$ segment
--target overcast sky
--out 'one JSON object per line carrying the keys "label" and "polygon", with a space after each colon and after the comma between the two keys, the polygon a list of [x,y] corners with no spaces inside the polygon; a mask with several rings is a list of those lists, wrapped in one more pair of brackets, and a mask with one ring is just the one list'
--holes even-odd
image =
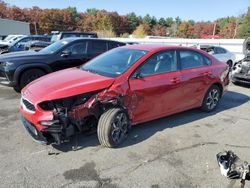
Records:
{"label": "overcast sky", "polygon": [[192,19],[196,21],[212,21],[217,19],[217,18],[229,16],[237,16],[247,11],[247,9],[250,5],[250,0],[171,0],[173,1],[167,0],[3,0],[10,5],[15,5],[19,7],[28,8],[33,6],[37,6],[43,8],[65,8],[69,6],[77,7],[78,11],[84,11],[89,8],[104,9],[110,11],[116,11],[120,14],[126,14],[130,12],[134,12],[138,15],[144,16],[148,13],[152,16],[154,16],[158,18],[163,17],[175,17],[179,16],[181,19],[186,20]]}

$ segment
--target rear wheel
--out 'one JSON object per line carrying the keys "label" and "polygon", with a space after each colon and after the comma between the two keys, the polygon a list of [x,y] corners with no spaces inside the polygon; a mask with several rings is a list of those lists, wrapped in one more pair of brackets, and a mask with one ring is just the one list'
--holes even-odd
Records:
{"label": "rear wheel", "polygon": [[217,106],[219,102],[221,94],[220,88],[218,86],[214,85],[207,91],[207,92],[203,100],[202,109],[207,112],[210,112],[214,110]]}
{"label": "rear wheel", "polygon": [[128,134],[130,126],[129,118],[124,110],[119,108],[112,108],[103,113],[100,118],[98,123],[97,134],[98,132],[98,137],[100,144],[106,147],[115,147],[121,144],[126,138]]}
{"label": "rear wheel", "polygon": [[20,82],[18,83],[20,83],[18,87],[20,90],[26,86],[28,84],[38,78],[46,74],[45,72],[39,69],[32,69],[28,70],[25,70],[27,71],[23,72],[20,78]]}

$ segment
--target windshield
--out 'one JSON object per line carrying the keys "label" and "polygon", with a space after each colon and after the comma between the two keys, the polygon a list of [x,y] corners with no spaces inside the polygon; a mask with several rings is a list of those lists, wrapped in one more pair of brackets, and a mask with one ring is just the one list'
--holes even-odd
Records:
{"label": "windshield", "polygon": [[46,47],[39,51],[42,53],[52,54],[57,51],[69,43],[66,41],[58,41]]}
{"label": "windshield", "polygon": [[92,60],[88,63],[82,66],[81,69],[87,71],[106,76],[111,77],[116,77],[122,74],[130,68],[133,64],[147,53],[147,51],[133,49],[121,48],[116,48],[101,55]]}
{"label": "windshield", "polygon": [[8,36],[2,41],[7,42],[11,40],[11,39],[15,37],[16,36],[10,35]]}

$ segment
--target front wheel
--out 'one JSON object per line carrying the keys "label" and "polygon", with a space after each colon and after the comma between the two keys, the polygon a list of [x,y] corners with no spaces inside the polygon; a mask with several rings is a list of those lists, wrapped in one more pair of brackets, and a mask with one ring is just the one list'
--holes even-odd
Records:
{"label": "front wheel", "polygon": [[221,94],[221,92],[218,86],[214,85],[207,91],[207,92],[203,100],[202,107],[203,110],[207,112],[210,112],[214,110],[217,106],[219,102]]}
{"label": "front wheel", "polygon": [[128,134],[130,126],[130,122],[126,112],[122,109],[118,108],[112,108],[103,113],[99,119],[97,131],[98,137],[100,144],[106,147],[115,147],[121,144],[126,138]]}

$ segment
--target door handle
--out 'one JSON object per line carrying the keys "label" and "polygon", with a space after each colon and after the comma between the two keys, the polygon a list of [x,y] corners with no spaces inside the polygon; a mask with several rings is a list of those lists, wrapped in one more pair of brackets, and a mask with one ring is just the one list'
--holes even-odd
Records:
{"label": "door handle", "polygon": [[180,83],[181,79],[178,77],[173,78],[171,79],[171,83],[178,84],[176,83]]}

